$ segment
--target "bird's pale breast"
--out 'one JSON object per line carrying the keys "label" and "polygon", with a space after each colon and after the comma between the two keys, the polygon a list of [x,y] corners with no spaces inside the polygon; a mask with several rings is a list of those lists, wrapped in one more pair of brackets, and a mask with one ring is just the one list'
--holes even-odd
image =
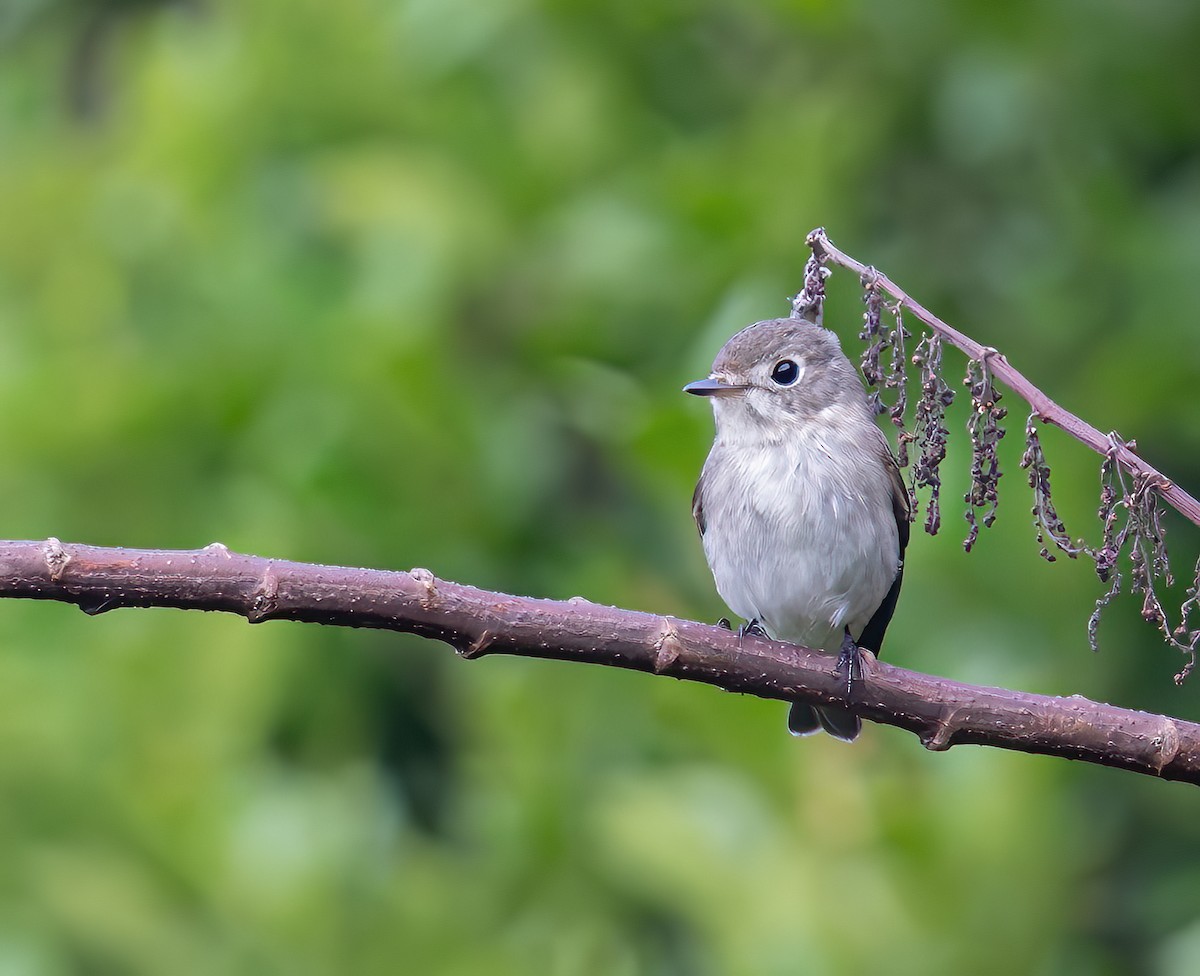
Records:
{"label": "bird's pale breast", "polygon": [[837,652],[846,625],[856,639],[888,592],[899,566],[898,532],[892,510],[890,477],[882,457],[830,441],[828,430],[820,434],[808,433],[771,446],[715,443],[704,467],[705,552],[720,595],[734,612],[748,619],[758,619],[774,637]]}

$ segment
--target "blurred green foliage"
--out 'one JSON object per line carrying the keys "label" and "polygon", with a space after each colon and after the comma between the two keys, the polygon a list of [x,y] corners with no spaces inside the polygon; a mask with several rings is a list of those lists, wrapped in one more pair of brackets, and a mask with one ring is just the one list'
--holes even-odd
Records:
{"label": "blurred green foliage", "polygon": [[[1200,347],[1190,287],[1200,269],[1200,8],[1170,0],[934,3],[679,0],[242,0],[0,0],[0,489],[7,536],[151,547],[226,545],[283,558],[401,568],[417,565],[481,586],[714,619],[722,613],[691,525],[688,498],[712,431],[705,406],[678,395],[737,327],[782,313],[800,282],[806,231],[817,225],[1103,429],[1116,428],[1193,493],[1200,487]],[[965,748],[934,756],[899,731],[871,726],[857,745],[788,738],[779,705],[617,671],[498,658],[464,665],[444,648],[392,635],[138,609],[90,619],[63,605],[9,603],[0,608],[0,973],[789,974],[1189,974],[1200,971],[1200,817],[1194,788],[1047,759]],[[1198,688],[1170,684],[1179,662],[1124,600],[1105,619],[1100,656],[1087,651],[1083,625],[1101,588],[1087,565],[1037,559],[1019,459],[1022,412],[1012,403],[1000,519],[968,557],[958,543],[965,437],[952,440],[943,534],[915,539],[888,659],[958,679],[1104,700],[1199,719]],[[1096,537],[1097,458],[1049,431],[1057,501],[1072,533]],[[853,279],[834,277],[827,316],[853,352],[861,308]],[[1179,574],[1197,557],[1197,530],[1170,522]]]}

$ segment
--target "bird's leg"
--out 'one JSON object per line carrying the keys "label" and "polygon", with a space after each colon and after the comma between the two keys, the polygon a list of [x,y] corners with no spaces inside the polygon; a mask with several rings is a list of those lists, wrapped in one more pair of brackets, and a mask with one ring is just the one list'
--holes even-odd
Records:
{"label": "bird's leg", "polygon": [[755,636],[769,638],[769,636],[759,622],[757,617],[738,627],[738,637]]}
{"label": "bird's leg", "polygon": [[729,618],[723,616],[716,621],[716,626],[720,627],[727,630],[732,630],[732,626]]}
{"label": "bird's leg", "polygon": [[846,692],[848,700],[852,698],[856,681],[861,681],[863,677],[862,652],[847,628],[845,631],[835,670],[839,675],[845,672],[846,678]]}

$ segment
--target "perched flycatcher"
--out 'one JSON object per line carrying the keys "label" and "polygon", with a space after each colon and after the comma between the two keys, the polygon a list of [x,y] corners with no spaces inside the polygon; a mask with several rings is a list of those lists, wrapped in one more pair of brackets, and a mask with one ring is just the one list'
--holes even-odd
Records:
{"label": "perched flycatcher", "polygon": [[[715,418],[716,436],[694,492],[693,511],[717,590],[731,610],[773,638],[839,654],[839,665],[854,673],[860,648],[878,654],[899,594],[910,525],[909,496],[885,436],[876,424],[863,385],[834,333],[798,318],[757,322],[734,335],[718,353],[708,379],[689,384],[684,391],[711,399]],[[823,730],[849,742],[861,732],[860,717],[847,709],[792,703],[788,728],[799,736]]]}

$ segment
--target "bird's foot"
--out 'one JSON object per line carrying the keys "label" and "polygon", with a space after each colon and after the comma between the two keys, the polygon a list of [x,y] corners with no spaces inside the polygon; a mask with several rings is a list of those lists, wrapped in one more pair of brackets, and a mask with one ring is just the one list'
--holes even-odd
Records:
{"label": "bird's foot", "polygon": [[756,618],[738,627],[738,637],[752,636],[768,638],[770,637]]}
{"label": "bird's foot", "polygon": [[726,617],[720,617],[716,623],[717,626],[727,630],[732,630],[731,621]]}
{"label": "bird's foot", "polygon": [[848,701],[853,698],[856,682],[861,682],[864,674],[862,655],[864,653],[847,631],[844,636],[841,648],[838,656],[835,673],[839,675],[845,674],[846,682],[846,693]]}

